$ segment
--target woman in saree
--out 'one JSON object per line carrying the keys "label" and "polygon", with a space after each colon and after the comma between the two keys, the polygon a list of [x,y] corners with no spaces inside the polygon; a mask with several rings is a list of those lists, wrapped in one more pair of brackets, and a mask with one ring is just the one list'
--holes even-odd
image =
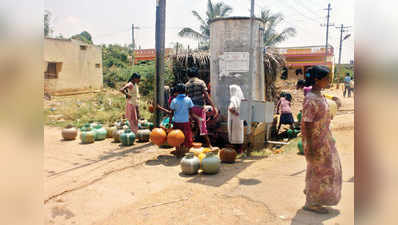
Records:
{"label": "woman in saree", "polygon": [[311,91],[305,96],[303,107],[302,121],[303,145],[307,164],[306,177],[305,179],[306,183],[304,192],[306,195],[306,203],[302,209],[318,213],[328,213],[326,206],[330,206],[337,205],[341,198],[342,178],[342,171],[339,157],[329,126],[331,119],[328,104],[325,98],[321,93],[321,90],[329,86],[329,68],[322,66],[314,66],[311,72],[310,80],[312,87]]}

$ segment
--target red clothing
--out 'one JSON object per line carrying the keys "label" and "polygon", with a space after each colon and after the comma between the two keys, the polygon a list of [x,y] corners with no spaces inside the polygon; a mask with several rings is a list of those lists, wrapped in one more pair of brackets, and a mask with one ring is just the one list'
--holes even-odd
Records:
{"label": "red clothing", "polygon": [[169,97],[168,102],[168,107],[170,107],[172,101],[176,96],[173,95]]}
{"label": "red clothing", "polygon": [[192,145],[193,140],[192,139],[192,135],[191,124],[190,122],[182,123],[178,123],[174,122],[173,125],[173,129],[179,129],[184,133],[185,137],[184,146],[188,148],[190,148]]}

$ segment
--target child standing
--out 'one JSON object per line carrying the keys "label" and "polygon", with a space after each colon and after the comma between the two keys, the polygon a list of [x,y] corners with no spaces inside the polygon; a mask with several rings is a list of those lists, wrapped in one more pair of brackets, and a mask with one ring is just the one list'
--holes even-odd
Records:
{"label": "child standing", "polygon": [[290,125],[290,128],[293,129],[294,123],[293,115],[292,114],[290,100],[289,102],[286,98],[286,95],[287,94],[283,93],[280,95],[280,99],[277,105],[277,114],[281,114],[280,118],[279,127],[278,125],[277,133],[279,133],[280,128],[282,124],[286,124]]}
{"label": "child standing", "polygon": [[181,157],[187,152],[192,145],[192,132],[189,118],[191,114],[192,118],[192,108],[194,105],[191,98],[187,97],[185,93],[185,85],[182,83],[178,83],[175,88],[175,92],[177,95],[171,102],[170,107],[171,111],[170,115],[169,124],[171,123],[173,117],[174,117],[173,128],[175,129],[179,129],[183,132],[185,136],[185,140],[182,146],[176,147],[176,156]]}

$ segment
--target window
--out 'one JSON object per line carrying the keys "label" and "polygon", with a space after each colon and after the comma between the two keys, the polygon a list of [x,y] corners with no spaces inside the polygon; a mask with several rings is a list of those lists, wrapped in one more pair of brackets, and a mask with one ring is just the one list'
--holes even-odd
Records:
{"label": "window", "polygon": [[101,65],[98,63],[96,64],[96,68],[100,68]]}
{"label": "window", "polygon": [[47,67],[47,69],[44,74],[45,75],[45,79],[56,79],[58,78],[58,74],[61,70],[62,66],[62,62],[48,62]]}
{"label": "window", "polygon": [[87,50],[87,46],[83,45],[81,45],[80,48],[80,50]]}

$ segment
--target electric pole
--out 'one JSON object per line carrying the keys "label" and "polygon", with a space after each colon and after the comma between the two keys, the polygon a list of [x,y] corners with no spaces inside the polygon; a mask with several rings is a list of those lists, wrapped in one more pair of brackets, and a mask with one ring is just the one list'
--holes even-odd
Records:
{"label": "electric pole", "polygon": [[[327,63],[328,47],[328,38],[329,30],[329,26],[334,26],[334,24],[329,24],[330,14],[330,12],[332,8],[331,9],[331,5],[329,2],[327,9],[323,9],[328,11],[327,13],[327,17],[326,32],[326,36],[325,53],[325,64]],[[323,26],[325,25],[320,25]]]}
{"label": "electric pole", "polygon": [[[343,33],[347,31],[347,30],[344,29],[352,27],[350,26],[344,27],[344,26],[342,23],[340,27],[335,27],[338,29],[340,29],[340,38],[339,53],[338,64],[340,67],[341,63],[342,47],[343,41],[349,37],[350,35],[350,34],[344,37],[344,40],[343,37]],[[335,67],[337,68],[337,73],[341,72],[339,71],[339,67]]]}
{"label": "electric pole", "polygon": [[134,30],[135,28],[133,23],[132,26],[132,49],[134,54],[135,46],[135,41],[134,34]]}
{"label": "electric pole", "polygon": [[[164,70],[165,38],[165,20],[166,0],[156,0],[156,30],[155,34],[156,58],[156,63],[155,86],[155,105],[159,105],[164,106],[164,82],[163,78]],[[161,117],[159,109],[156,109],[155,118],[155,126],[159,128]]]}
{"label": "electric pole", "polygon": [[249,114],[248,121],[248,127],[247,131],[250,135],[252,123],[252,104],[252,99],[253,87],[252,89],[253,83],[253,77],[254,57],[254,47],[253,49],[254,43],[254,33],[253,35],[254,29],[254,7],[255,3],[254,0],[251,0],[250,21],[250,34],[249,39],[250,37],[249,48],[249,76],[248,83],[249,81],[248,88],[248,116]]}
{"label": "electric pole", "polygon": [[351,35],[347,35],[343,40],[343,33],[347,31],[347,30],[344,29],[349,28],[352,26],[348,26],[344,27],[344,26],[342,23],[340,27],[335,27],[339,29],[340,29],[340,39],[339,54],[338,64],[340,65],[341,63],[341,57],[342,47],[343,41],[349,37]]}
{"label": "electric pole", "polygon": [[135,43],[135,36],[134,31],[137,29],[139,29],[139,27],[135,27],[133,23],[132,26],[132,58],[133,62],[132,60],[132,65],[134,65],[134,59]]}

